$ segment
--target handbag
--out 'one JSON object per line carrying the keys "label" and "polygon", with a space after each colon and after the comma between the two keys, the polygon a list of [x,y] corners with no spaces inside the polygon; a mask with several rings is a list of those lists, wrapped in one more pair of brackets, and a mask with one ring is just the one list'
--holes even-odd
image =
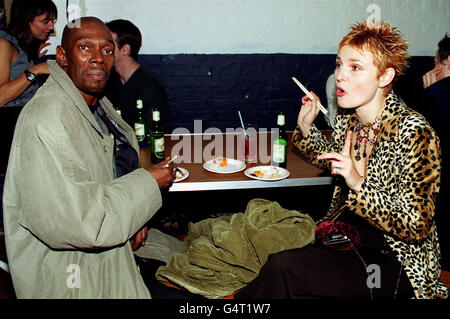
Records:
{"label": "handbag", "polygon": [[319,223],[315,231],[316,240],[317,240],[325,246],[337,250],[341,250],[345,251],[354,249],[360,245],[360,236],[358,231],[355,227],[342,222],[336,221],[337,218],[341,213],[345,207],[343,205],[333,217],[332,219]]}

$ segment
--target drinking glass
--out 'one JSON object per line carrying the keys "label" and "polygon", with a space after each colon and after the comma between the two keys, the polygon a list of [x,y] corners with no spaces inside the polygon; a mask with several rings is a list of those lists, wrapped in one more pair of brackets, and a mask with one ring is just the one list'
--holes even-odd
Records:
{"label": "drinking glass", "polygon": [[244,157],[246,162],[256,163],[257,159],[257,136],[258,130],[256,125],[252,124],[246,124],[245,127],[245,132],[246,133],[242,132],[243,137],[242,140],[244,144],[245,155]]}

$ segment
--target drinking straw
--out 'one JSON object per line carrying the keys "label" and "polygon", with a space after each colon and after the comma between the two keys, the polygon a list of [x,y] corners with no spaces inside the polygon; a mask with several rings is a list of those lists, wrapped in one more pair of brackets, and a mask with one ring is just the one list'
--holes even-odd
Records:
{"label": "drinking straw", "polygon": [[240,120],[244,133],[245,136],[247,136],[244,124],[242,118],[240,111],[238,111],[239,116]]}

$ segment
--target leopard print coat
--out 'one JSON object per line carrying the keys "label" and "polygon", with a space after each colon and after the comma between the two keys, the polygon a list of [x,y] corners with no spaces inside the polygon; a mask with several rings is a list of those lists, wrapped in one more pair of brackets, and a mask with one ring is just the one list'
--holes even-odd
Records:
{"label": "leopard print coat", "polygon": [[[396,95],[391,90],[387,96],[382,114],[382,128],[367,164],[367,177],[363,179],[361,190],[357,193],[349,190],[345,184],[335,186],[330,208],[324,219],[331,218],[342,205],[346,206],[349,211],[362,217],[374,226],[382,230],[387,243],[395,253],[399,262],[403,264],[404,268],[414,290],[416,298],[448,298],[447,288],[440,282],[440,251],[434,218],[434,214],[436,197],[439,191],[441,164],[439,139],[433,130],[422,115],[400,104]],[[329,161],[315,159],[323,152],[342,151],[348,129],[352,129],[357,123],[355,112],[336,116],[335,129],[331,139],[326,139],[314,125],[305,139],[297,126],[293,136],[293,142],[305,157],[314,165],[324,169],[330,169]],[[343,191],[348,191],[348,195],[342,204],[341,195]]]}

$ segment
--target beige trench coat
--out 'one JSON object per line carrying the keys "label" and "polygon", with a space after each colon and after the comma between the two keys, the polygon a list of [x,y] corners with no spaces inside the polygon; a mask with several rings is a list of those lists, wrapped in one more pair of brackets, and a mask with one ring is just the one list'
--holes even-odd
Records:
{"label": "beige trench coat", "polygon": [[[150,298],[150,294],[143,281],[134,260],[129,240],[153,215],[162,205],[161,195],[155,179],[143,168],[116,179],[113,175],[113,139],[103,134],[83,98],[67,74],[53,61],[49,61],[50,75],[48,80],[24,108],[17,122],[6,178],[4,194],[4,218],[7,255],[15,290],[18,298]],[[137,151],[138,147],[133,130],[119,117],[105,97],[101,102],[104,109],[123,129],[127,138]]]}

